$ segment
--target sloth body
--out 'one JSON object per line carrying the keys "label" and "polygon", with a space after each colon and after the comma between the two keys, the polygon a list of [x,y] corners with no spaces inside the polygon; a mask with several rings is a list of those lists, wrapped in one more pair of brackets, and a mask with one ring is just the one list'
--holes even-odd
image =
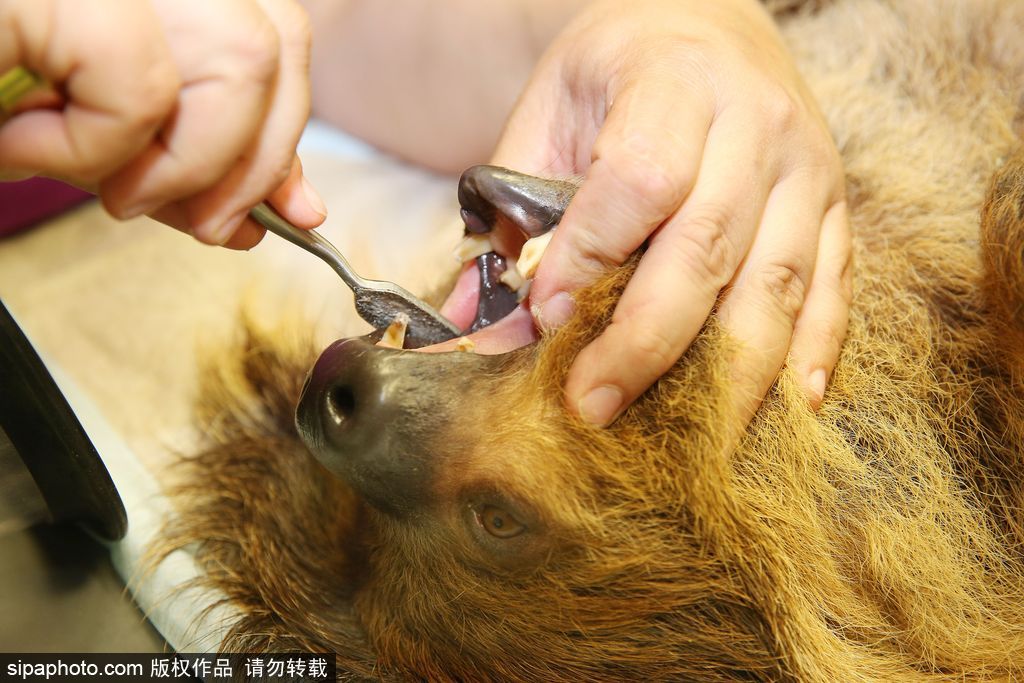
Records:
{"label": "sloth body", "polygon": [[[207,385],[199,424],[217,424],[206,449],[186,464],[189,482],[179,493],[182,515],[166,535],[164,550],[200,541],[198,557],[207,579],[242,610],[226,649],[336,651],[343,676],[443,680],[988,680],[1024,676],[1024,219],[1024,161],[1020,140],[1024,78],[1024,5],[1007,0],[931,1],[837,0],[783,20],[783,30],[826,114],[846,164],[856,267],[852,316],[842,356],[820,411],[812,413],[789,374],[782,373],[745,435],[726,434],[729,342],[711,322],[681,362],[607,430],[589,429],[564,414],[560,386],[574,354],[606,323],[633,263],[581,295],[577,315],[565,328],[526,349],[486,364],[431,368],[397,351],[425,391],[419,421],[392,433],[426,465],[414,482],[333,477],[307,453],[291,420],[313,353],[286,349],[260,334],[218,359],[220,379]],[[392,501],[388,487],[415,494]]]}

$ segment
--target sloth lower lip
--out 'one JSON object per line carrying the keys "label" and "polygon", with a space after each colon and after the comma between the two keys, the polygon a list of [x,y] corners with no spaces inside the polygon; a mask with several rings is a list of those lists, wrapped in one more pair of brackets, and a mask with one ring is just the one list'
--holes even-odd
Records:
{"label": "sloth lower lip", "polygon": [[[493,251],[477,257],[466,266],[440,312],[469,335],[475,352],[485,354],[502,353],[536,341],[537,336],[530,313],[525,307],[518,304],[517,294],[499,281],[506,268],[505,259]],[[431,352],[456,350],[457,339],[445,343],[416,350]]]}
{"label": "sloth lower lip", "polygon": [[[532,343],[538,339],[538,334],[533,322],[532,316],[525,306],[521,305],[499,321],[467,337],[471,342],[472,352],[485,355],[505,353]],[[459,338],[435,345],[421,348],[414,351],[428,353],[458,351],[461,340],[466,338]]]}

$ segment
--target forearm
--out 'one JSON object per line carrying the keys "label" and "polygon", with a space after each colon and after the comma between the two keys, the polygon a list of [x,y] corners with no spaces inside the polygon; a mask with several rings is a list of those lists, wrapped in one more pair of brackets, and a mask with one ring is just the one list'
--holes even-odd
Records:
{"label": "forearm", "polygon": [[313,69],[313,113],[403,158],[450,173],[486,160],[496,143],[504,121],[542,52],[570,18],[587,0],[491,0],[485,3],[467,0],[303,0],[314,25]]}

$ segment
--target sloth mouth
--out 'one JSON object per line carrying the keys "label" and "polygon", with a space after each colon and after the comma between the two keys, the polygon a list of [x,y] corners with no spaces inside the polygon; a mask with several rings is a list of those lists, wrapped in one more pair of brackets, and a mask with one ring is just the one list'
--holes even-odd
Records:
{"label": "sloth mouth", "polygon": [[[429,352],[460,350],[494,355],[511,351],[536,341],[539,336],[528,307],[529,288],[544,253],[576,188],[573,182],[537,178],[496,166],[475,166],[464,172],[459,182],[459,199],[462,219],[465,226],[464,237],[455,250],[455,256],[464,266],[453,290],[439,312],[462,330],[463,337],[415,350]],[[406,320],[397,319],[383,334],[381,345],[402,349]]]}
{"label": "sloth mouth", "polygon": [[470,340],[468,346],[474,352],[488,355],[504,353],[528,345],[539,338],[525,299],[520,303],[516,292],[499,280],[508,267],[507,259],[493,251],[480,255],[465,264],[455,286],[439,312],[464,331],[465,337],[418,349],[422,352],[443,352],[467,348],[466,339]]}

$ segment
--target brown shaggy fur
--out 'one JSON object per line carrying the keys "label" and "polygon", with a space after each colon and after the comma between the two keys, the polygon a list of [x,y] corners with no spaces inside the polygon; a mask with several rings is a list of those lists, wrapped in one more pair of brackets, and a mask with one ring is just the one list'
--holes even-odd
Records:
{"label": "brown shaggy fur", "polygon": [[497,560],[455,532],[445,509],[428,519],[401,523],[368,509],[306,454],[292,427],[292,410],[313,354],[282,350],[257,335],[222,361],[199,419],[210,426],[210,448],[189,461],[191,483],[180,493],[182,516],[167,538],[167,548],[197,542],[207,580],[243,612],[225,646],[229,650],[334,650],[347,676],[444,680],[985,680],[1024,677],[1024,166],[1017,126],[1024,81],[1024,3],[1007,0],[837,0],[815,13],[792,15],[783,28],[826,112],[847,166],[856,255],[855,298],[848,338],[822,408],[812,414],[788,374],[782,374],[739,446],[731,448],[721,429],[729,345],[711,323],[682,361],[608,430],[589,429],[568,418],[560,406],[560,386],[573,355],[600,328],[631,270],[625,268],[582,296],[576,319],[511,368],[488,410],[505,416],[465,448],[437,454],[454,474],[438,490],[439,499],[464,486],[491,486],[531,507],[544,533],[511,563]]}

